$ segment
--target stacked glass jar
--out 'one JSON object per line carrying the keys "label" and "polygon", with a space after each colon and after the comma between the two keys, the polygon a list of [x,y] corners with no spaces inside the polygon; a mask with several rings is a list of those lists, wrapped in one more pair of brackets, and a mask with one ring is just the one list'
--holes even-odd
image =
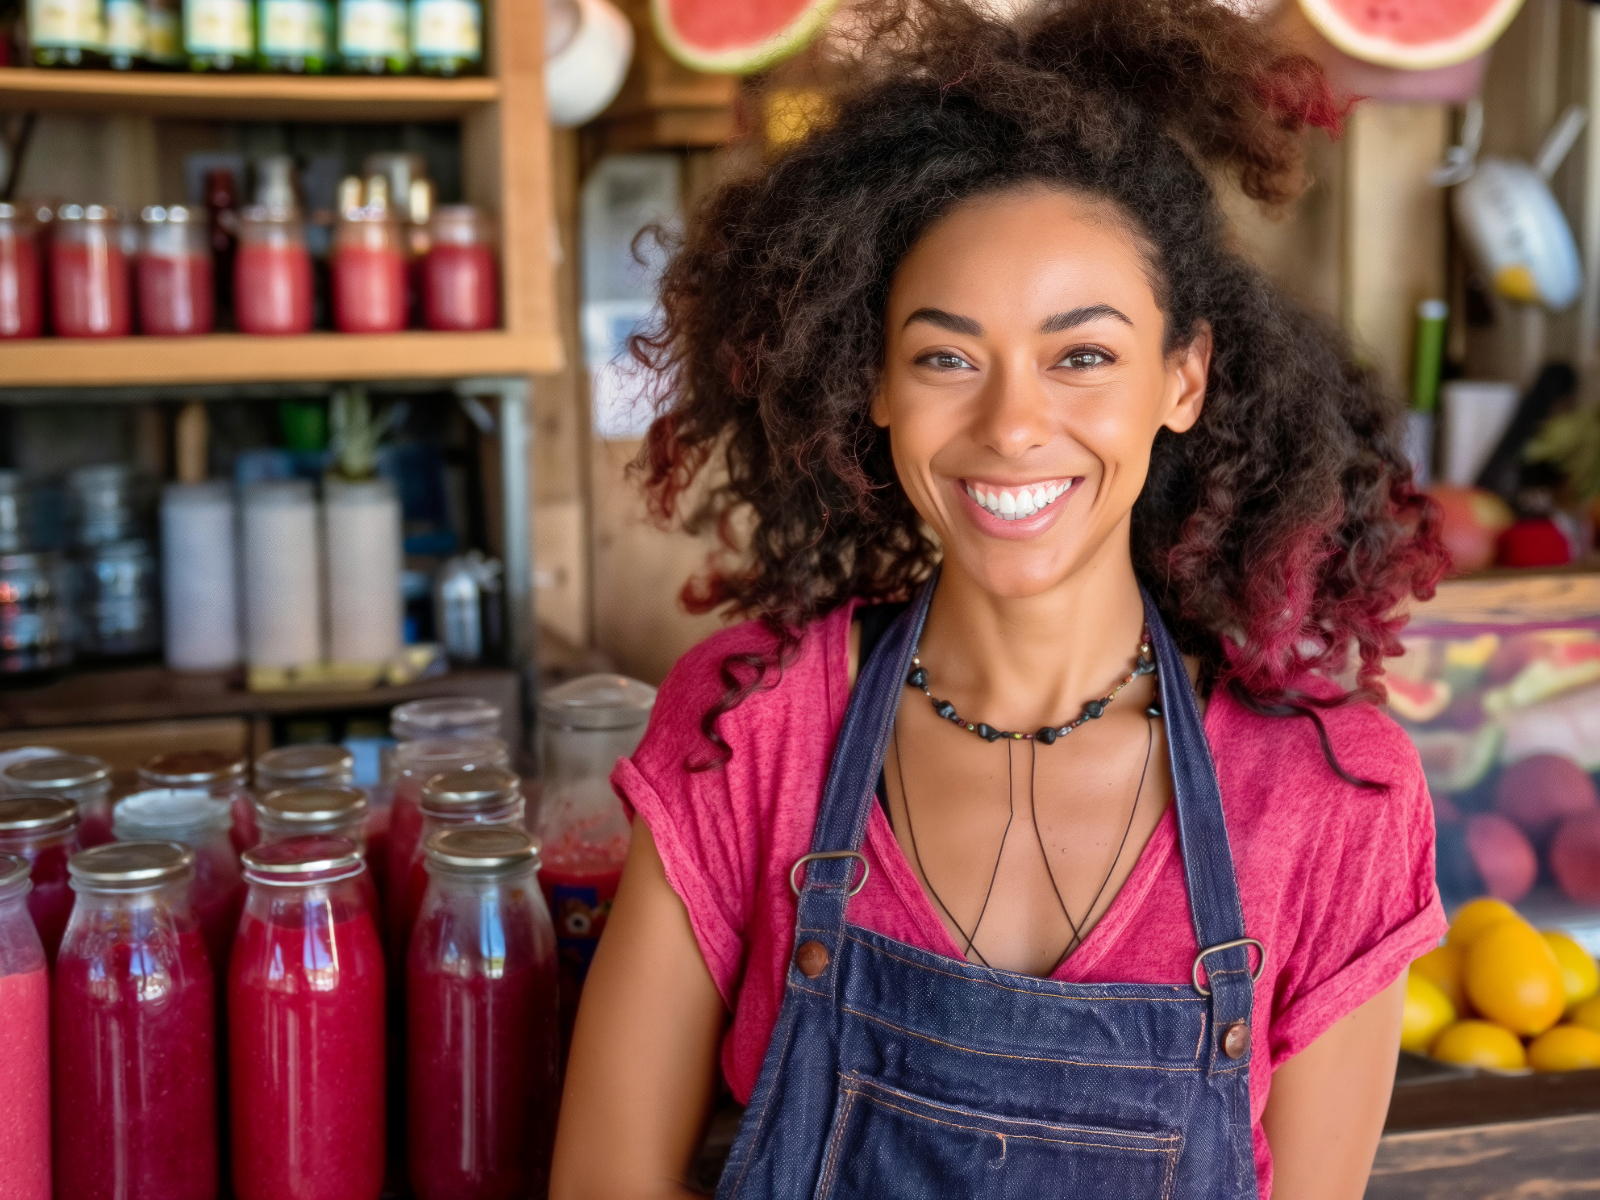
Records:
{"label": "stacked glass jar", "polygon": [[78,810],[74,801],[54,795],[23,796],[0,797],[0,851],[20,858],[30,865],[32,886],[27,895],[27,906],[48,959],[54,962],[73,904],[67,861],[81,849],[78,836]]}
{"label": "stacked glass jar", "polygon": [[111,770],[108,764],[92,756],[63,754],[31,758],[10,763],[0,770],[0,792],[10,796],[32,795],[53,797],[73,801],[77,811],[79,843],[86,848],[111,841],[113,837],[110,800]]}
{"label": "stacked glass jar", "polygon": [[369,868],[357,880],[381,934],[383,926],[383,911],[368,855],[368,798],[361,789],[347,785],[328,784],[291,787],[273,791],[256,800],[256,820],[262,845],[308,836],[333,836],[346,838],[358,848]]}
{"label": "stacked glass jar", "polygon": [[[257,796],[264,796],[278,790],[293,787],[349,784],[354,776],[354,755],[343,746],[327,744],[310,744],[279,747],[265,752],[255,760],[255,791]],[[258,839],[255,806],[251,805],[246,819],[248,843],[246,847],[255,845]]]}
{"label": "stacked glass jar", "polygon": [[230,806],[231,820],[230,836],[236,849],[241,851],[253,844],[251,801],[246,783],[248,764],[244,756],[216,750],[192,750],[159,755],[148,759],[138,770],[139,781],[144,788],[198,789]]}

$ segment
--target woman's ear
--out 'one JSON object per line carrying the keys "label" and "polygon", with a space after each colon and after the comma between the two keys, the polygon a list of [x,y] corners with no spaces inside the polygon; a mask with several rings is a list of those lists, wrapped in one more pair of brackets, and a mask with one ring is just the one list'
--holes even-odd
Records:
{"label": "woman's ear", "polygon": [[1212,332],[1208,324],[1202,322],[1190,344],[1174,353],[1169,386],[1168,410],[1162,425],[1176,433],[1185,433],[1197,423],[1203,408],[1213,346]]}
{"label": "woman's ear", "polygon": [[888,405],[881,385],[874,393],[870,404],[869,415],[873,424],[881,428],[889,428],[889,416]]}

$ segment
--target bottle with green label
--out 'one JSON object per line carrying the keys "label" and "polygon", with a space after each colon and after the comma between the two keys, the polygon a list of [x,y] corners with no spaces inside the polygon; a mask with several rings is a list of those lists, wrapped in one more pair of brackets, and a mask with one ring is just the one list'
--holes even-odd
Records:
{"label": "bottle with green label", "polygon": [[253,0],[183,0],[184,46],[190,69],[194,71],[247,71],[253,64],[255,49],[255,14]]}
{"label": "bottle with green label", "polygon": [[411,0],[411,48],[418,72],[431,75],[450,76],[479,73],[482,69],[482,34],[483,18],[481,0]]}
{"label": "bottle with green label", "polygon": [[331,0],[257,0],[257,64],[262,70],[293,73],[320,74],[331,68],[333,57]]}
{"label": "bottle with green label", "polygon": [[183,38],[182,9],[181,0],[144,0],[145,60],[148,66],[165,70],[181,69],[186,66]]}
{"label": "bottle with green label", "polygon": [[43,67],[102,67],[107,64],[103,50],[105,33],[105,14],[103,0],[27,0],[27,33],[32,64]]}
{"label": "bottle with green label", "polygon": [[409,14],[406,0],[338,0],[338,52],[345,71],[362,74],[403,74],[411,69],[408,22]]}
{"label": "bottle with green label", "polygon": [[105,22],[105,52],[110,68],[117,70],[131,70],[137,65],[142,65],[148,51],[147,18],[145,0],[104,0]]}

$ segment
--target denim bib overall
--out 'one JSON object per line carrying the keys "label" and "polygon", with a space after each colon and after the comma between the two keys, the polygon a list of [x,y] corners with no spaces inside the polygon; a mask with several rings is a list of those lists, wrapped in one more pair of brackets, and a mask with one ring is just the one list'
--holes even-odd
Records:
{"label": "denim bib overall", "polygon": [[782,1010],[717,1193],[720,1200],[931,1200],[948,1197],[1018,1200],[1121,1200],[1174,1197],[1219,1200],[1257,1198],[1248,1089],[1252,976],[1245,930],[1216,778],[1192,689],[1178,651],[1148,595],[1143,599],[1158,670],[1189,903],[1199,947],[1192,985],[1072,984],[995,970],[917,949],[846,922],[846,902],[865,880],[860,848],[889,734],[934,586],[932,580],[888,630],[859,675],[835,749],[809,855],[797,862],[798,921]]}

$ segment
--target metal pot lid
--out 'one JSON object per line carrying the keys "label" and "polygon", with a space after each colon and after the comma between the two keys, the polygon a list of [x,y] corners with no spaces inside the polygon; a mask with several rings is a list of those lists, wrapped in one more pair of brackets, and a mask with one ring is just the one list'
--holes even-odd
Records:
{"label": "metal pot lid", "polygon": [[2,776],[12,790],[38,792],[73,789],[92,785],[108,780],[111,772],[110,766],[98,758],[76,755],[59,755],[50,757],[33,758],[6,766]]}
{"label": "metal pot lid", "polygon": [[100,845],[73,855],[68,864],[72,879],[93,887],[139,889],[157,886],[183,878],[193,871],[194,852],[178,843],[167,841],[118,841]]}
{"label": "metal pot lid", "polygon": [[574,679],[543,692],[538,700],[541,719],[555,728],[574,730],[602,730],[631,728],[647,723],[657,695],[657,689],[636,679],[614,674],[593,674]]}
{"label": "metal pot lid", "polygon": [[63,797],[46,795],[12,796],[0,800],[0,835],[20,835],[36,836],[70,829],[77,823],[79,814],[76,803]]}
{"label": "metal pot lid", "polygon": [[230,828],[232,822],[231,807],[227,801],[218,799],[201,789],[156,788],[134,793],[121,800],[113,809],[113,826],[118,838],[169,837],[178,838],[179,833],[195,830],[213,830]]}
{"label": "metal pot lid", "polygon": [[318,744],[285,746],[265,752],[256,759],[255,767],[258,784],[263,778],[288,783],[309,783],[349,778],[354,769],[354,755],[341,745]]}
{"label": "metal pot lid", "polygon": [[241,859],[246,879],[253,882],[281,885],[292,885],[328,881],[353,874],[361,867],[363,860],[357,845],[348,838],[330,835],[314,835],[291,838],[258,846],[243,853]]}
{"label": "metal pot lid", "polygon": [[228,780],[242,779],[247,771],[248,763],[245,757],[215,750],[192,750],[159,755],[150,758],[139,769],[139,774],[143,780],[169,787],[181,787],[185,785],[210,784]]}
{"label": "metal pot lid", "polygon": [[17,855],[0,852],[0,893],[8,892],[31,877],[31,865],[27,860]]}
{"label": "metal pot lid", "polygon": [[422,806],[425,810],[433,808],[454,810],[492,808],[512,802],[520,797],[520,779],[513,771],[500,767],[491,766],[450,771],[432,776],[423,787]]}
{"label": "metal pot lid", "polygon": [[272,791],[256,801],[257,808],[283,822],[309,824],[352,819],[368,811],[368,799],[364,792],[352,786],[323,786],[291,787]]}
{"label": "metal pot lid", "polygon": [[471,827],[440,831],[429,837],[426,846],[426,857],[429,864],[465,871],[490,871],[537,862],[538,843],[523,830],[504,827]]}

